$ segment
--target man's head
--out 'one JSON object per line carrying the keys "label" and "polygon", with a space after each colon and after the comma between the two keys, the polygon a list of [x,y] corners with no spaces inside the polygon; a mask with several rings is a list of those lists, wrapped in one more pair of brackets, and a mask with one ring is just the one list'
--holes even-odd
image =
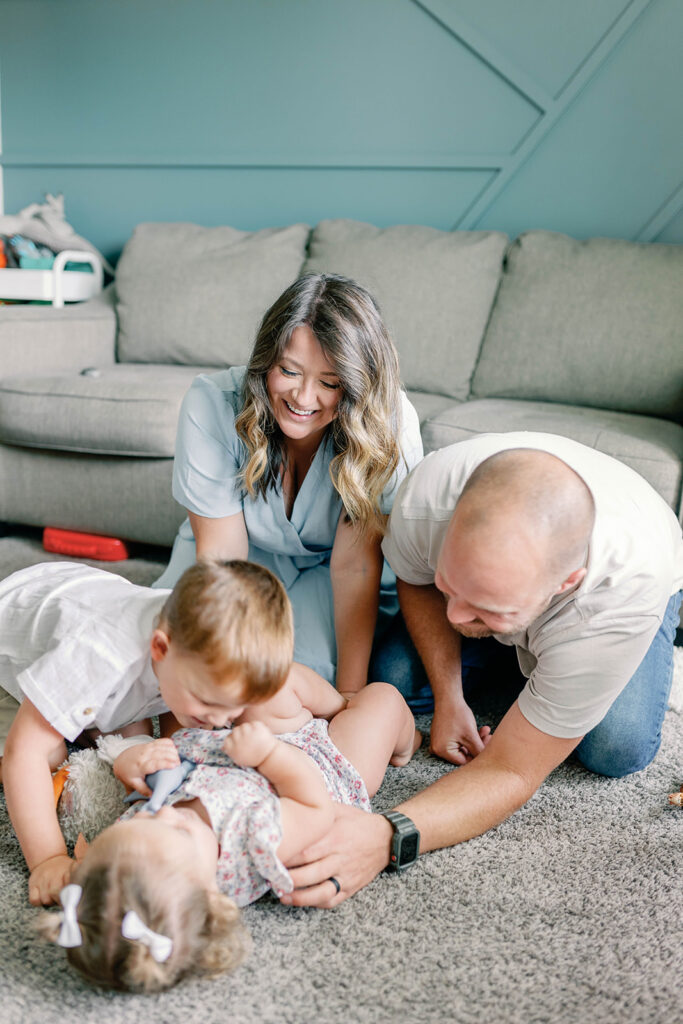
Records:
{"label": "man's head", "polygon": [[594,502],[586,483],[565,463],[546,452],[514,448],[497,454],[484,461],[469,478],[452,515],[437,567],[435,582],[446,598],[448,621],[461,635],[478,638],[495,634],[513,634],[524,630],[548,607],[554,597],[579,585],[584,576],[587,552],[594,519]]}
{"label": "man's head", "polygon": [[221,728],[237,718],[247,704],[259,703],[274,695],[282,687],[291,666],[293,654],[293,626],[291,606],[283,585],[269,570],[248,561],[200,561],[184,573],[167,599],[150,643],[154,668],[163,698],[182,726],[190,727]]}

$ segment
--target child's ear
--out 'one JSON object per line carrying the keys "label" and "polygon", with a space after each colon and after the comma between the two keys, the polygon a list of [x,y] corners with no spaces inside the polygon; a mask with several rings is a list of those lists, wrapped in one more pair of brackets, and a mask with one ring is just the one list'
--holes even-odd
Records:
{"label": "child's ear", "polygon": [[84,837],[83,833],[79,833],[74,849],[74,859],[78,864],[83,860],[89,848],[89,844]]}
{"label": "child's ear", "polygon": [[155,629],[150,641],[150,647],[152,659],[157,662],[161,662],[168,653],[170,645],[170,639],[166,633],[160,628]]}

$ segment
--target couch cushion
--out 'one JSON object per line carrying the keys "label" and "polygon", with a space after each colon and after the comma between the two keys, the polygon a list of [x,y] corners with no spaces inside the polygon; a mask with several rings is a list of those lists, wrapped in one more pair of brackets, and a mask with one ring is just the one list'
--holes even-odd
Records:
{"label": "couch cushion", "polygon": [[47,525],[115,536],[149,544],[172,545],[177,529],[187,512],[171,498],[173,459],[143,459],[109,456],[95,458],[87,454],[22,448],[0,444],[0,477],[5,484],[0,491],[0,519],[42,527]]}
{"label": "couch cushion", "polygon": [[117,267],[116,283],[119,326],[117,354],[119,361],[200,364],[218,367],[246,363],[261,319],[267,308],[299,274],[309,230],[305,224],[250,233],[229,227],[206,228],[187,223],[150,223],[138,225],[124,249]]}
{"label": "couch cushion", "polygon": [[309,257],[304,266],[304,272],[333,272],[349,276],[368,289],[378,301],[399,353],[402,379],[408,389],[445,394],[458,399],[465,399],[469,395],[470,380],[499,280],[508,237],[498,232],[451,232],[416,226],[397,226],[381,229],[369,224],[347,220],[332,220],[319,223],[312,232]]}
{"label": "couch cushion", "polygon": [[502,399],[481,399],[465,403],[436,414],[423,425],[422,433],[426,453],[480,433],[516,431],[535,431],[557,434],[570,438],[620,460],[643,476],[678,514],[681,504],[683,441],[683,427],[666,420],[559,404]]}
{"label": "couch cushion", "polygon": [[0,442],[14,445],[88,453],[151,457],[173,457],[179,406],[195,375],[207,369],[199,367],[115,364],[75,374],[42,376],[24,375],[5,378],[0,381]]}
{"label": "couch cushion", "polygon": [[421,425],[440,412],[453,407],[453,399],[447,396],[411,390],[407,390],[407,394],[408,398],[415,408]]}
{"label": "couch cushion", "polygon": [[509,249],[505,271],[472,384],[472,397],[506,397],[552,401],[639,413],[683,421],[683,246],[596,239],[580,242],[563,235],[536,231],[521,236]]}

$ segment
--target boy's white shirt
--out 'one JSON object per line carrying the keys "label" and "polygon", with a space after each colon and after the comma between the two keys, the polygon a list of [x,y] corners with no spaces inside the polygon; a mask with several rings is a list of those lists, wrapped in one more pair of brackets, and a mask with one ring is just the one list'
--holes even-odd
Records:
{"label": "boy's white shirt", "polygon": [[124,737],[117,733],[97,737],[96,741],[97,755],[99,759],[112,766],[119,755],[126,750],[134,746],[150,743],[154,741],[154,737],[147,735],[136,735],[128,737]]}
{"label": "boy's white shirt", "polygon": [[0,686],[18,701],[28,697],[47,721],[68,740],[72,741],[87,727],[110,733],[132,722],[167,711],[152,666],[149,644],[158,616],[169,592],[135,585],[112,573],[75,563],[55,562],[32,566],[0,581]]}

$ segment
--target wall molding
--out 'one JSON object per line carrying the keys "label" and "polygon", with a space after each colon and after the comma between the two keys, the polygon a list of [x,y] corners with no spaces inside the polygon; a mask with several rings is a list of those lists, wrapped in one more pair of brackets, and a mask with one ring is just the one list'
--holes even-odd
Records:
{"label": "wall molding", "polygon": [[656,241],[666,228],[683,210],[683,180],[678,186],[640,230],[635,237],[635,241],[650,242]]}
{"label": "wall molding", "polygon": [[[391,199],[379,204],[383,218],[411,217],[408,207],[402,215],[402,196],[410,196],[414,209],[427,210],[439,227],[472,231],[502,218],[515,220],[515,211],[505,199],[506,190],[518,175],[536,177],[544,162],[531,159],[552,133],[552,153],[562,158],[562,118],[569,129],[590,111],[591,90],[601,91],[606,66],[631,32],[651,33],[653,22],[672,45],[670,8],[681,0],[617,0],[609,5],[611,14],[592,17],[579,33],[583,44],[563,49],[562,38],[555,30],[555,42],[564,58],[562,75],[553,75],[544,86],[544,73],[527,67],[523,56],[507,55],[507,35],[496,35],[495,43],[468,21],[458,0],[399,0],[410,10],[413,29],[417,20],[429,39],[440,34],[438,51],[446,69],[449,58],[459,68],[462,61],[490,87],[487,95],[512,101],[512,109],[524,111],[513,130],[500,112],[491,119],[491,131],[472,136],[477,152],[458,152],[463,143],[455,128],[413,133],[400,118],[384,149],[375,132],[364,132],[356,147],[355,132],[333,137],[322,157],[313,132],[304,133],[301,148],[267,142],[263,135],[253,135],[254,148],[250,148],[244,132],[227,132],[219,139],[201,135],[191,152],[183,149],[181,136],[161,133],[156,154],[154,136],[127,136],[138,152],[122,152],[108,135],[101,138],[103,148],[111,145],[114,152],[93,152],[87,132],[72,137],[78,151],[65,146],[56,160],[48,151],[60,142],[43,134],[46,151],[40,147],[41,132],[16,132],[21,149],[2,152],[2,124],[0,120],[0,213],[3,208],[3,186],[10,202],[26,191],[21,182],[67,179],[75,189],[91,180],[96,193],[115,183],[151,195],[154,189],[153,174],[159,175],[161,191],[181,191],[173,171],[212,190],[222,190],[229,171],[237,189],[247,195],[264,186],[260,174],[289,171],[288,190],[304,205],[309,182],[314,182],[315,202],[324,208],[327,194],[334,195],[334,185],[325,183],[324,172],[336,173],[348,209],[358,202],[367,218],[374,209],[366,194],[380,192],[383,173]],[[683,180],[666,195],[678,178],[678,168],[670,166],[649,187],[646,168],[636,168],[646,186],[640,193],[637,214],[631,213],[629,232],[641,225],[634,239],[655,242],[671,225],[677,238],[680,233],[677,221],[683,209]],[[467,96],[450,92],[442,75],[436,88],[425,93],[424,102],[433,106],[428,115],[442,121],[450,103],[467,103]],[[401,38],[417,61],[429,61],[431,52]],[[539,31],[553,32],[552,5],[547,4]],[[587,184],[585,197],[600,220],[598,201]],[[643,76],[657,75],[656,57],[643,68]],[[7,100],[1,89],[10,62],[0,65],[0,98]],[[646,79],[648,103],[656,96],[654,81]],[[514,30],[515,4],[509,6],[510,30]],[[640,23],[640,19],[659,4],[655,17]],[[673,69],[667,65],[669,87],[677,81]],[[532,196],[525,208],[525,221],[534,208]],[[456,111],[467,125],[467,111]],[[137,173],[137,179],[126,179],[125,172]],[[430,202],[432,189],[439,203]],[[668,45],[667,58],[676,56]],[[611,208],[612,220],[620,215]],[[141,151],[149,143],[152,152]]]}
{"label": "wall molding", "polygon": [[329,161],[312,158],[294,163],[261,156],[240,159],[232,157],[218,160],[189,159],[185,156],[177,159],[171,157],[153,159],[136,156],[109,158],[96,158],[89,155],[79,155],[67,160],[37,157],[32,154],[19,153],[12,156],[0,156],[0,166],[15,168],[43,167],[110,168],[183,169],[279,169],[302,170],[362,170],[491,171],[497,171],[504,165],[505,154],[488,153],[463,156],[453,161],[444,161],[442,154],[426,155],[422,157],[401,159],[377,156],[359,164],[357,156],[347,161],[338,158]]}
{"label": "wall molding", "polygon": [[447,0],[412,0],[413,4],[436,22],[497,76],[541,113],[548,107],[552,100],[551,95],[514,63],[504,54],[453,10]]}
{"label": "wall molding", "polygon": [[502,78],[537,107],[539,114],[538,120],[505,158],[497,174],[453,225],[454,229],[471,230],[477,227],[481,219],[585,88],[654,0],[629,0],[620,13],[554,97],[532,82],[526,74],[514,66],[456,14],[445,0],[413,0],[414,4],[426,12],[472,52],[495,71],[499,71]]}

